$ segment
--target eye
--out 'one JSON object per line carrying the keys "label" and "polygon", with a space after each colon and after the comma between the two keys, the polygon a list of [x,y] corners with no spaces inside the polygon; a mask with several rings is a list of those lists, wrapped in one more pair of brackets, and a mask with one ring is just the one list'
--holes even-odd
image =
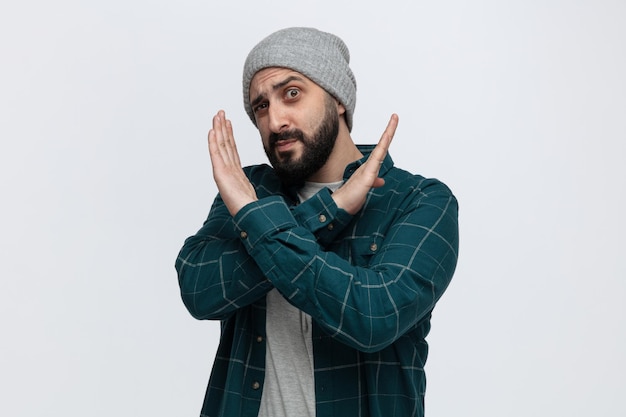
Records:
{"label": "eye", "polygon": [[286,91],[286,96],[288,99],[292,99],[298,97],[300,92],[299,91],[299,90],[295,88],[291,88]]}
{"label": "eye", "polygon": [[254,113],[258,113],[260,111],[264,110],[268,107],[268,103],[266,102],[262,102],[254,107],[253,110]]}

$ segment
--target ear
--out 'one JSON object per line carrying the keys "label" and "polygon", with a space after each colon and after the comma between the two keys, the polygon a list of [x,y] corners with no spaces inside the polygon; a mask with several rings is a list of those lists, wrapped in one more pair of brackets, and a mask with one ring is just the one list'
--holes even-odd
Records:
{"label": "ear", "polygon": [[345,114],[346,111],[344,105],[337,101],[337,107],[338,113],[340,116]]}

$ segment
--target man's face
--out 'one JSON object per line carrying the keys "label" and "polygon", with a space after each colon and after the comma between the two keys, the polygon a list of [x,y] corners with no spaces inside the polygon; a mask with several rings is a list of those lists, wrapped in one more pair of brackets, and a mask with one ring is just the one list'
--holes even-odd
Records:
{"label": "man's face", "polygon": [[250,88],[250,100],[268,159],[283,182],[290,184],[301,184],[324,166],[333,150],[339,129],[339,114],[343,109],[332,96],[312,81],[301,74],[285,68],[268,68],[258,72],[252,80]]}

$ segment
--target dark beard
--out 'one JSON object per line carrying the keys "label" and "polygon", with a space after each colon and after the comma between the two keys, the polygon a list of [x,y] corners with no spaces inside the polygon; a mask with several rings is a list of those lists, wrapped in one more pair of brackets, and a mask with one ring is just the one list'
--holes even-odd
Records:
{"label": "dark beard", "polygon": [[[339,118],[333,98],[327,95],[325,115],[317,130],[311,137],[305,136],[301,130],[295,129],[278,133],[271,133],[269,137],[269,143],[265,150],[266,154],[278,177],[287,185],[297,185],[302,184],[311,176],[324,166],[333,150],[339,131]],[[304,144],[304,148],[299,159],[295,160],[289,155],[285,155],[283,161],[279,160],[275,152],[275,145],[278,140],[296,139]]]}

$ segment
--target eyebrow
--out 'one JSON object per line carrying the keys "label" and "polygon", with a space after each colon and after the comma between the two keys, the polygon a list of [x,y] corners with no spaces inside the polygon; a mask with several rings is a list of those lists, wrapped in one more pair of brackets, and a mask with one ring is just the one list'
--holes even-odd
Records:
{"label": "eyebrow", "polygon": [[[284,87],[288,84],[293,81],[299,81],[304,82],[304,78],[297,76],[293,75],[288,77],[284,80],[272,86],[272,91],[278,90]],[[264,93],[260,93],[255,99],[251,101],[250,105],[253,108],[266,98],[266,96]]]}

